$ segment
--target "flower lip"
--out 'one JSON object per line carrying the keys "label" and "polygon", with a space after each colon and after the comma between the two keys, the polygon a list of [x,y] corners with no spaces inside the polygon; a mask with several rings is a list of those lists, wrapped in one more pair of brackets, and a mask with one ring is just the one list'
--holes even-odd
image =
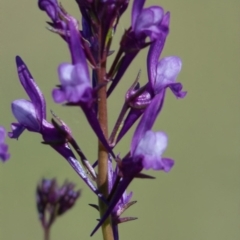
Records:
{"label": "flower lip", "polygon": [[30,101],[24,99],[20,99],[12,102],[12,110],[13,114],[20,124],[27,128],[29,130],[35,131],[38,132],[40,131],[41,127],[40,121],[39,121],[35,107]]}
{"label": "flower lip", "polygon": [[161,156],[162,154],[165,150],[167,146],[167,141],[168,139],[166,134],[162,132],[154,132],[150,130],[148,130],[143,137],[137,146],[135,150],[132,154],[135,156],[140,155],[144,155]]}
{"label": "flower lip", "polygon": [[150,169],[159,170],[163,168],[162,163],[162,157],[161,157],[163,153],[167,147],[167,143],[168,139],[166,134],[162,132],[154,132],[150,130],[145,133],[145,134],[138,144],[134,152],[132,153],[134,158],[141,157],[143,162],[143,166],[146,170]]}
{"label": "flower lip", "polygon": [[182,67],[182,63],[180,58],[175,56],[170,56],[162,59],[158,62],[157,67],[156,84],[156,88],[158,89],[162,87],[162,88],[170,84],[175,82],[177,77],[180,72]]}

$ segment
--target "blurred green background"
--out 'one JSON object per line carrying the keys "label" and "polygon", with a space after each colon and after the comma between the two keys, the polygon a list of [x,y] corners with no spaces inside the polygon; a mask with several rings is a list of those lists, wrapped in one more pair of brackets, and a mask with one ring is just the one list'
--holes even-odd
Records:
{"label": "blurred green background", "polygon": [[[137,239],[182,240],[239,240],[240,234],[240,107],[240,36],[239,19],[240,0],[200,0],[190,1],[165,0],[161,1],[147,1],[147,5],[159,4],[166,10],[171,12],[171,29],[162,56],[173,55],[181,56],[183,63],[183,69],[178,79],[188,92],[187,98],[177,101],[169,89],[163,110],[154,128],[167,132],[169,139],[169,145],[165,155],[176,160],[176,165],[168,175],[162,172],[148,172],[158,178],[152,181],[144,180],[135,180],[128,189],[134,191],[133,199],[139,202],[124,215],[139,217],[137,221],[120,225],[120,240],[131,240]],[[78,188],[83,189],[81,198],[75,208],[59,219],[53,227],[51,240],[72,240],[89,239],[89,235],[95,224],[99,214],[93,209],[88,207],[88,203],[96,203],[95,197],[71,169],[64,159],[47,146],[40,144],[42,136],[25,131],[18,141],[9,140],[11,159],[0,166],[0,240],[10,240],[43,239],[40,224],[37,217],[35,202],[35,186],[42,177],[56,177],[61,183],[66,179],[76,182]],[[51,109],[69,125],[83,150],[91,161],[96,160],[96,140],[80,110],[55,105],[51,97],[51,90],[58,82],[56,70],[59,63],[70,60],[67,45],[58,36],[45,29],[47,17],[37,6],[37,1],[22,0],[18,1],[1,0],[0,34],[1,39],[0,57],[1,61],[0,68],[1,80],[0,99],[1,124],[10,130],[10,123],[15,121],[11,113],[10,104],[14,99],[26,98],[26,94],[20,85],[15,68],[15,55],[21,55],[47,99],[48,119],[51,119]],[[126,90],[134,80],[138,70],[142,68],[141,83],[147,82],[146,63],[147,48],[139,54],[136,60],[131,66],[117,89],[109,100],[109,121],[111,130],[120,109]],[[130,6],[120,22],[112,49],[117,50],[119,38],[130,23]],[[74,17],[81,18],[75,1],[61,0],[62,4]],[[132,130],[115,150],[123,155],[129,150],[129,145],[133,131]],[[101,239],[100,231],[91,239]]]}

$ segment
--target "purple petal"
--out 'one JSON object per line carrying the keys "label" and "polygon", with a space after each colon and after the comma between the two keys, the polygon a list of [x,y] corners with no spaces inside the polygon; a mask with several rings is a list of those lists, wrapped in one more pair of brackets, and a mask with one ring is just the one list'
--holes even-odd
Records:
{"label": "purple petal", "polygon": [[156,94],[157,93],[162,90],[161,89],[165,88],[171,84],[175,83],[178,75],[181,70],[182,64],[181,60],[179,57],[171,56],[170,57],[166,57],[160,60],[157,66],[156,81],[154,88]]}
{"label": "purple petal", "polygon": [[167,30],[163,31],[162,32],[161,36],[154,42],[151,45],[148,52],[147,61],[147,66],[149,82],[150,82],[152,89],[153,89],[155,84],[157,71],[157,66],[159,58],[163,49],[168,32],[168,27],[167,25]]}
{"label": "purple petal", "polygon": [[166,12],[162,20],[161,25],[163,27],[167,28],[168,29],[169,28],[170,20],[170,12]]}
{"label": "purple petal", "polygon": [[162,163],[163,169],[165,172],[169,172],[174,165],[174,160],[173,160],[169,158],[162,158]]}
{"label": "purple petal", "polygon": [[133,156],[140,155],[159,156],[161,156],[165,150],[167,146],[167,143],[168,139],[166,134],[162,132],[154,132],[150,130],[148,130],[142,138],[140,142],[138,144],[133,154]]}
{"label": "purple petal", "polygon": [[66,97],[65,92],[58,88],[56,88],[52,90],[52,94],[53,100],[57,103],[64,103],[66,101]]}
{"label": "purple petal", "polygon": [[6,135],[6,131],[4,127],[0,126],[0,144],[1,144],[5,142]]}
{"label": "purple petal", "polygon": [[177,98],[183,98],[185,97],[187,93],[186,91],[182,91],[183,87],[181,83],[172,83],[174,84],[170,84],[169,87],[173,93]]}
{"label": "purple petal", "polygon": [[0,145],[0,160],[4,162],[8,160],[10,158],[10,154],[8,152],[8,145],[3,143],[1,144]]}
{"label": "purple petal", "polygon": [[74,65],[67,63],[63,63],[59,65],[58,69],[58,73],[61,84],[61,91],[65,93],[64,94],[60,94],[54,90],[54,96],[53,94],[54,99],[56,102],[60,102],[60,100],[63,100],[64,95],[65,97],[65,101],[69,102],[73,102],[75,103],[81,101],[85,102],[89,102],[92,98],[91,90],[91,86],[89,78],[82,71],[81,64]]}
{"label": "purple petal", "polygon": [[74,87],[80,84],[82,84],[86,82],[89,82],[89,78],[86,78],[84,75],[82,79],[78,76],[81,75],[81,66],[79,65],[73,65],[69,63],[61,63],[58,68],[58,73],[60,81],[63,86],[65,86],[69,85]]}
{"label": "purple petal", "polygon": [[16,61],[18,72],[19,78],[22,85],[32,102],[35,108],[39,118],[40,122],[40,124],[43,119],[46,119],[46,105],[44,97],[39,88],[36,84],[27,67],[20,57],[18,56],[16,57]]}
{"label": "purple petal", "polygon": [[157,39],[160,35],[161,32],[160,23],[163,17],[164,13],[163,9],[160,7],[150,7],[141,11],[141,13],[137,18],[134,27],[134,33],[135,31],[136,35],[140,35],[143,32],[153,40],[153,39]]}
{"label": "purple petal", "polygon": [[8,146],[9,145],[5,144],[5,140],[7,133],[6,135],[6,131],[4,127],[0,126],[0,160],[4,162],[10,158],[10,154],[8,152]]}
{"label": "purple petal", "polygon": [[133,153],[133,157],[135,157],[142,156],[143,160],[142,163],[145,169],[147,170],[149,169],[160,170],[164,169],[164,164],[162,163],[162,159],[161,157],[163,153],[167,147],[167,139],[168,141],[166,134],[162,132],[154,132],[150,130],[148,131],[147,131],[138,144],[134,152]]}
{"label": "purple petal", "polygon": [[165,89],[158,94],[154,97],[150,104],[145,111],[134,133],[131,144],[131,153],[133,154],[138,144],[141,140],[147,131],[151,129],[156,119],[162,108],[164,102],[165,90]]}
{"label": "purple petal", "polygon": [[56,0],[39,0],[38,3],[39,8],[43,11],[47,11],[46,12],[50,18],[51,18],[53,22],[57,21],[59,19],[58,14],[58,4]]}
{"label": "purple petal", "polygon": [[21,100],[17,100],[13,101],[11,106],[12,108],[12,112],[15,117],[21,125],[25,127],[29,130],[32,131],[39,132],[41,128],[41,123],[40,119],[38,119],[37,113],[35,107],[32,102],[29,101],[24,99],[19,99]]}
{"label": "purple petal", "polygon": [[136,20],[137,18],[140,14],[143,8],[145,1],[146,0],[134,0],[132,8],[132,12],[131,25],[134,26],[135,26]]}
{"label": "purple petal", "polygon": [[18,139],[19,137],[25,129],[25,128],[22,124],[16,123],[12,123],[11,126],[12,132],[9,132],[8,135],[11,139],[12,138]]}
{"label": "purple petal", "polygon": [[75,64],[79,64],[80,65],[81,73],[82,78],[89,80],[90,79],[88,67],[85,54],[82,47],[81,42],[81,38],[80,33],[77,28],[76,30],[76,25],[71,19],[68,26],[70,31],[69,44],[69,46],[72,58],[72,62],[75,66]]}

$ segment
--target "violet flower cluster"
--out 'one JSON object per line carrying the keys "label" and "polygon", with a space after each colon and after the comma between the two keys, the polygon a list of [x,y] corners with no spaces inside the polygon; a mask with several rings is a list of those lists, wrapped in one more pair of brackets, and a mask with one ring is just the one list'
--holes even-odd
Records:
{"label": "violet flower cluster", "polygon": [[[44,96],[22,58],[17,56],[16,61],[18,76],[22,86],[28,95],[28,99],[17,99],[12,102],[12,112],[17,121],[11,125],[12,129],[8,134],[10,138],[18,139],[24,130],[42,135],[43,144],[48,145],[61,155],[89,188],[105,206],[104,213],[100,204],[89,204],[100,212],[100,219],[90,235],[93,235],[104,223],[110,216],[113,238],[105,237],[103,238],[119,240],[118,224],[136,219],[136,217],[121,217],[122,213],[137,201],[131,201],[132,193],[127,193],[126,189],[135,178],[150,179],[154,178],[142,171],[150,169],[169,173],[174,164],[174,160],[163,156],[168,144],[168,138],[165,132],[151,130],[163,107],[167,88],[178,98],[184,98],[186,94],[181,83],[177,82],[177,78],[182,66],[181,58],[174,56],[160,58],[169,31],[170,19],[170,12],[165,12],[161,6],[144,7],[145,0],[133,0],[131,22],[121,38],[119,48],[111,65],[107,69],[107,61],[115,52],[110,47],[120,18],[129,5],[129,0],[76,0],[78,6],[82,16],[80,26],[79,21],[69,14],[57,0],[38,0],[38,7],[47,14],[50,19],[48,30],[60,36],[67,43],[71,58],[71,62],[60,62],[57,70],[59,81],[58,85],[52,91],[52,97],[55,103],[74,107],[81,110],[98,140],[102,149],[107,155],[107,194],[103,192],[98,184],[100,172],[95,169],[102,164],[103,159],[98,156],[90,161],[75,139],[73,134],[67,124],[53,113],[51,121],[47,120],[46,102]],[[142,87],[139,82],[140,72],[131,82],[124,98],[124,102],[111,134],[107,137],[106,130],[107,126],[102,119],[107,118],[106,103],[102,103],[104,98],[108,98],[117,88],[119,82],[124,81],[123,77],[129,66],[141,50],[148,47],[148,52],[146,63],[148,78]],[[52,219],[71,208],[79,196],[80,192],[73,192],[73,185],[64,184],[62,188],[58,189],[55,180],[42,180],[37,189],[37,204],[40,217],[43,226],[51,227],[51,216],[48,224],[44,219],[44,214],[48,205],[48,211],[53,212]],[[114,154],[114,148],[139,118],[140,120],[134,132],[129,149],[119,155]],[[2,160],[8,159],[7,146],[3,143],[5,131],[1,128],[1,135],[0,156]],[[62,200],[65,196],[67,200]]]}

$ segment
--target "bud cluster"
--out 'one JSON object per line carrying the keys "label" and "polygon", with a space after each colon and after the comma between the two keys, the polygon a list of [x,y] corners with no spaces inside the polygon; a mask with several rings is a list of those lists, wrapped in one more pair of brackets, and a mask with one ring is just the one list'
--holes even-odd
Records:
{"label": "bud cluster", "polygon": [[36,200],[39,217],[43,227],[49,229],[57,217],[63,214],[67,211],[73,207],[76,201],[80,196],[80,190],[74,191],[75,184],[66,181],[60,188],[55,179],[42,179],[42,180],[37,187],[36,192]]}

